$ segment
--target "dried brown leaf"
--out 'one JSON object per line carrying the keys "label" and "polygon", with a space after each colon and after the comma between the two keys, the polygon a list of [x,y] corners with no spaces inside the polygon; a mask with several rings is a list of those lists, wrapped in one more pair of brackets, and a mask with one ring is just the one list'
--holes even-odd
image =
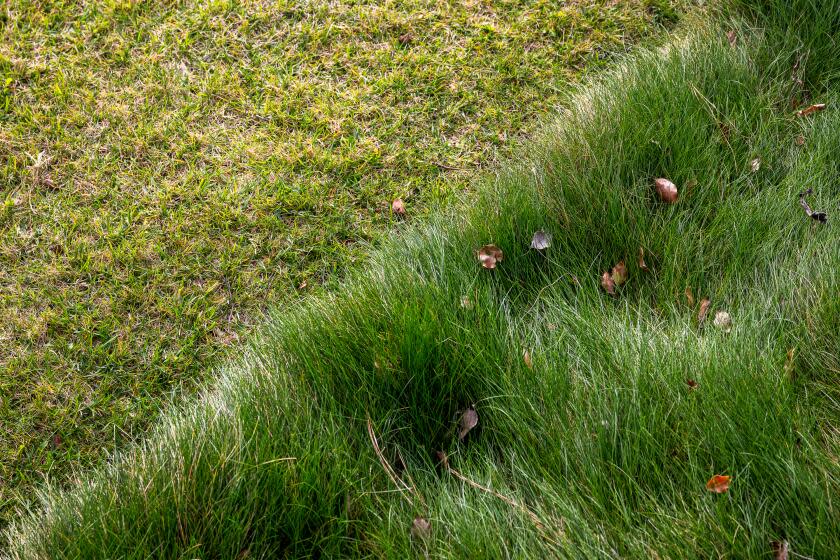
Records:
{"label": "dried brown leaf", "polygon": [[609,272],[605,271],[602,275],[601,281],[601,285],[606,292],[610,295],[615,295],[615,284]]}
{"label": "dried brown leaf", "polygon": [[711,301],[707,298],[703,298],[705,299],[701,300],[700,307],[698,313],[698,324],[703,324],[707,316],[711,303]]}
{"label": "dried brown leaf", "polygon": [[662,201],[668,204],[673,204],[677,202],[678,198],[678,190],[675,184],[666,178],[658,178],[653,181],[658,195]]}
{"label": "dried brown leaf", "polygon": [[796,116],[801,117],[807,116],[824,110],[826,107],[826,103],[821,103],[817,104],[813,104],[806,108],[796,112]]}
{"label": "dried brown leaf", "polygon": [[463,441],[470,431],[478,425],[478,415],[473,405],[466,409],[461,417],[459,427],[459,441]]}
{"label": "dried brown leaf", "polygon": [[502,262],[503,258],[503,252],[496,246],[491,243],[480,248],[476,253],[478,260],[485,269],[496,269],[496,264]]}
{"label": "dried brown leaf", "polygon": [[639,253],[638,264],[639,268],[644,271],[648,271],[649,269],[644,259],[644,251],[643,247],[639,247]]}
{"label": "dried brown leaf", "polygon": [[805,142],[805,138],[803,135],[799,135],[795,138],[795,142],[797,146],[804,146]]}
{"label": "dried brown leaf", "polygon": [[727,32],[727,39],[731,47],[735,47],[737,44],[738,37],[736,32],[735,30],[731,30]]}
{"label": "dried brown leaf", "polygon": [[624,261],[621,261],[613,267],[611,274],[611,278],[614,284],[619,287],[623,285],[627,282],[628,278],[628,271],[626,265]]}
{"label": "dried brown leaf", "polygon": [[422,517],[415,517],[412,523],[411,530],[411,535],[417,539],[426,540],[431,536],[431,523],[426,519]]}
{"label": "dried brown leaf", "polygon": [[686,287],[684,294],[686,298],[688,306],[690,307],[694,307],[695,303],[695,299],[692,291],[690,287]]}
{"label": "dried brown leaf", "polygon": [[687,386],[688,384],[689,389],[695,389],[699,386],[698,382],[693,379],[688,379],[686,380]]}
{"label": "dried brown leaf", "polygon": [[525,364],[529,369],[533,369],[533,365],[531,356],[529,351],[526,350],[523,355],[523,360]]}
{"label": "dried brown leaf", "polygon": [[788,560],[789,556],[789,545],[788,541],[784,540],[785,541],[772,541],[771,546],[774,556],[774,560]]}

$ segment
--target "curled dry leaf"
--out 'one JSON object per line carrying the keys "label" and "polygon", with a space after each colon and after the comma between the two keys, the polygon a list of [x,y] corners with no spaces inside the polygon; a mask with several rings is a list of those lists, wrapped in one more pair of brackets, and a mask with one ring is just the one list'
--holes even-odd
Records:
{"label": "curled dry leaf", "polygon": [[442,466],[448,470],[449,466],[448,455],[444,451],[440,450],[435,453],[436,457],[438,461]]}
{"label": "curled dry leaf", "polygon": [[688,306],[690,307],[694,307],[695,303],[695,299],[692,291],[690,287],[686,287],[684,294],[686,298]]}
{"label": "curled dry leaf", "polygon": [[482,266],[487,269],[496,269],[496,264],[502,262],[503,258],[503,252],[496,246],[491,243],[480,248],[476,253],[478,259]]}
{"label": "curled dry leaf", "polygon": [[805,211],[806,215],[811,218],[822,223],[827,223],[827,214],[824,212],[817,212],[813,211],[808,203],[805,199],[805,197],[812,194],[813,190],[810,188],[805,191],[799,194],[800,205],[802,206]]}
{"label": "curled dry leaf", "polygon": [[715,315],[714,321],[714,325],[722,330],[723,332],[728,333],[732,330],[732,321],[730,316],[728,312],[724,311],[718,311]]}
{"label": "curled dry leaf", "polygon": [[800,110],[796,112],[796,116],[801,117],[807,116],[821,111],[826,108],[826,103],[820,103],[818,104],[814,104],[804,109]]}
{"label": "curled dry leaf", "polygon": [[731,30],[727,32],[727,39],[731,47],[735,47],[737,44],[737,38],[738,40],[737,34],[735,30]]}
{"label": "curled dry leaf", "polygon": [[412,536],[418,539],[425,540],[431,536],[431,523],[426,519],[422,517],[415,517],[412,523],[411,532]]}
{"label": "curled dry leaf", "polygon": [[696,389],[699,385],[698,382],[693,379],[688,378],[690,379],[685,380],[690,390]]}
{"label": "curled dry leaf", "polygon": [[601,281],[601,285],[606,292],[610,295],[615,295],[615,284],[609,272],[605,271],[602,275]]}
{"label": "curled dry leaf", "polygon": [[750,161],[750,168],[753,173],[755,173],[759,171],[761,166],[761,160],[760,158],[756,158]]}
{"label": "curled dry leaf", "polygon": [[523,355],[523,360],[525,364],[529,369],[533,369],[533,365],[531,356],[529,351],[526,350]]}
{"label": "curled dry leaf", "polygon": [[785,541],[772,541],[771,546],[774,556],[774,560],[788,560],[789,556],[789,545],[788,541],[784,540]]}
{"label": "curled dry leaf", "polygon": [[626,265],[624,261],[620,261],[612,270],[611,274],[611,278],[615,285],[620,287],[626,283],[628,278],[628,271]]}
{"label": "curled dry leaf", "polygon": [[394,214],[399,216],[403,216],[406,214],[406,210],[405,205],[403,200],[398,198],[393,201],[391,207]]}
{"label": "curled dry leaf", "polygon": [[478,425],[478,415],[473,405],[466,409],[461,417],[459,427],[459,441],[463,441],[469,432]]}
{"label": "curled dry leaf", "polygon": [[653,181],[658,195],[662,201],[668,204],[673,204],[677,202],[678,196],[678,191],[676,185],[666,178],[658,178]]}
{"label": "curled dry leaf", "polygon": [[698,324],[703,324],[708,314],[709,309],[711,304],[710,300],[708,298],[704,298],[700,303],[700,307],[698,313]]}
{"label": "curled dry leaf", "polygon": [[551,234],[540,230],[534,233],[531,244],[531,248],[540,251],[544,250],[550,247],[552,238]]}
{"label": "curled dry leaf", "polygon": [[644,271],[648,271],[649,269],[644,259],[644,251],[643,247],[639,247],[639,253],[638,264],[639,268]]}
{"label": "curled dry leaf", "polygon": [[714,475],[707,481],[706,486],[707,490],[716,493],[724,493],[728,491],[730,485],[731,477],[726,475]]}
{"label": "curled dry leaf", "polygon": [[414,38],[410,31],[399,36],[398,40],[400,44],[404,46],[410,44],[413,40]]}

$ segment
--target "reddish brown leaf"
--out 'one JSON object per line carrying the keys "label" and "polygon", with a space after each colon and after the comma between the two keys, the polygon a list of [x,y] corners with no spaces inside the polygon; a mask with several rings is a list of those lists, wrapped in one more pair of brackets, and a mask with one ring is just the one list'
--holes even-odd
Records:
{"label": "reddish brown leaf", "polygon": [[523,360],[525,364],[529,369],[533,369],[533,365],[532,360],[530,353],[526,349],[523,356]]}
{"label": "reddish brown leaf", "polygon": [[698,382],[690,378],[686,380],[687,386],[688,384],[689,389],[695,389],[699,386]]}
{"label": "reddish brown leaf", "polygon": [[686,298],[688,306],[690,307],[694,307],[695,303],[695,299],[692,291],[690,287],[686,287],[684,294]]}
{"label": "reddish brown leaf", "polygon": [[727,38],[729,43],[731,47],[735,47],[737,45],[737,41],[738,39],[737,34],[735,30],[731,30],[727,32]]}
{"label": "reddish brown leaf", "polygon": [[796,114],[799,117],[804,117],[823,110],[827,107],[825,103],[820,103],[818,104],[814,104],[804,109],[797,111]]}
{"label": "reddish brown leaf", "polygon": [[701,302],[698,314],[698,324],[703,324],[707,316],[711,303],[708,298],[704,298]]}
{"label": "reddish brown leaf", "polygon": [[503,252],[496,246],[491,243],[480,248],[476,253],[478,259],[482,266],[487,269],[496,269],[496,264],[502,262],[503,258]]}
{"label": "reddish brown leaf", "polygon": [[789,544],[787,540],[783,541],[772,541],[771,546],[774,556],[774,560],[788,560],[789,554]]}
{"label": "reddish brown leaf", "polygon": [[463,441],[467,434],[478,425],[478,415],[474,407],[470,406],[467,410],[465,410],[461,417],[459,428],[459,441]]}
{"label": "reddish brown leaf", "polygon": [[730,485],[731,477],[726,475],[714,475],[707,481],[706,486],[707,490],[716,493],[724,493],[728,491]]}
{"label": "reddish brown leaf", "polygon": [[409,44],[413,41],[414,38],[410,31],[399,36],[398,40],[401,45],[405,46]]}
{"label": "reddish brown leaf", "polygon": [[643,247],[639,247],[639,253],[638,264],[639,268],[644,271],[648,271],[649,269],[644,259],[644,251]]}
{"label": "reddish brown leaf", "polygon": [[619,287],[623,285],[627,282],[628,276],[628,271],[626,265],[624,261],[620,261],[612,270],[611,274],[611,278],[614,284]]}
{"label": "reddish brown leaf", "polygon": [[658,195],[662,201],[668,204],[673,204],[677,202],[678,196],[678,191],[676,185],[668,179],[662,178],[658,178],[653,181]]}
{"label": "reddish brown leaf", "polygon": [[601,281],[601,285],[606,292],[610,295],[615,295],[615,284],[609,272],[605,271],[602,275]]}
{"label": "reddish brown leaf", "polygon": [[411,529],[411,533],[413,537],[423,540],[428,539],[431,535],[431,526],[430,522],[426,519],[422,517],[416,517],[413,521]]}

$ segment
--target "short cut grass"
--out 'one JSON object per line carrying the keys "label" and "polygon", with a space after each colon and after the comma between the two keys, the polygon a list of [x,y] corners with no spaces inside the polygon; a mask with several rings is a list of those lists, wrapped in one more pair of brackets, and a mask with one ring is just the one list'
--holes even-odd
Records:
{"label": "short cut grass", "polygon": [[[274,314],[241,358],[229,364],[200,400],[169,415],[142,446],[119,455],[109,468],[84,477],[75,491],[45,494],[43,509],[8,532],[11,558],[266,558],[284,556],[641,558],[770,557],[774,541],[805,557],[830,557],[840,550],[840,426],[838,422],[840,231],[833,217],[840,201],[836,147],[840,141],[840,2],[745,0],[695,20],[665,48],[640,52],[624,67],[595,82],[509,167],[485,182],[468,208],[440,215],[389,242],[341,291]],[[630,279],[612,298],[599,287],[600,273],[623,259]],[[665,206],[653,194],[654,177],[669,177],[681,189],[678,203]],[[480,268],[473,251],[487,242],[502,248],[505,259],[492,271]],[[812,205],[830,213],[827,225],[808,218],[796,199],[805,186],[813,188]],[[456,436],[458,414],[474,404],[480,423],[461,443]],[[543,253],[529,250],[531,235],[541,229],[553,234],[553,245]],[[730,491],[719,495],[704,488],[712,474],[731,476]],[[826,111],[799,118],[793,111],[815,101],[828,103]],[[729,333],[712,323],[718,310],[733,317]],[[698,324],[699,299],[711,299],[710,318]],[[430,520],[430,532],[409,530],[417,516]],[[642,246],[649,270],[641,270],[635,259]],[[443,451],[453,472],[438,460]]]}

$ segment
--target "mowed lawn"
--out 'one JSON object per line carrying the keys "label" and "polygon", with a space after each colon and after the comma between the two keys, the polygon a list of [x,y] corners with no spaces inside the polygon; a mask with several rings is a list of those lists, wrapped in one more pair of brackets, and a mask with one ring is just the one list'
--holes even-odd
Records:
{"label": "mowed lawn", "polygon": [[0,6],[0,519],[7,519],[45,476],[62,481],[74,467],[95,464],[121,443],[134,439],[175,393],[192,388],[226,349],[234,347],[268,304],[287,302],[334,279],[386,230],[400,225],[389,209],[392,199],[404,198],[409,222],[468,188],[470,178],[506,151],[535,121],[563,99],[566,84],[600,66],[641,38],[651,38],[677,16],[674,3],[662,0],[500,1],[447,2],[428,0],[335,2],[240,1],[54,1],[12,0]]}

